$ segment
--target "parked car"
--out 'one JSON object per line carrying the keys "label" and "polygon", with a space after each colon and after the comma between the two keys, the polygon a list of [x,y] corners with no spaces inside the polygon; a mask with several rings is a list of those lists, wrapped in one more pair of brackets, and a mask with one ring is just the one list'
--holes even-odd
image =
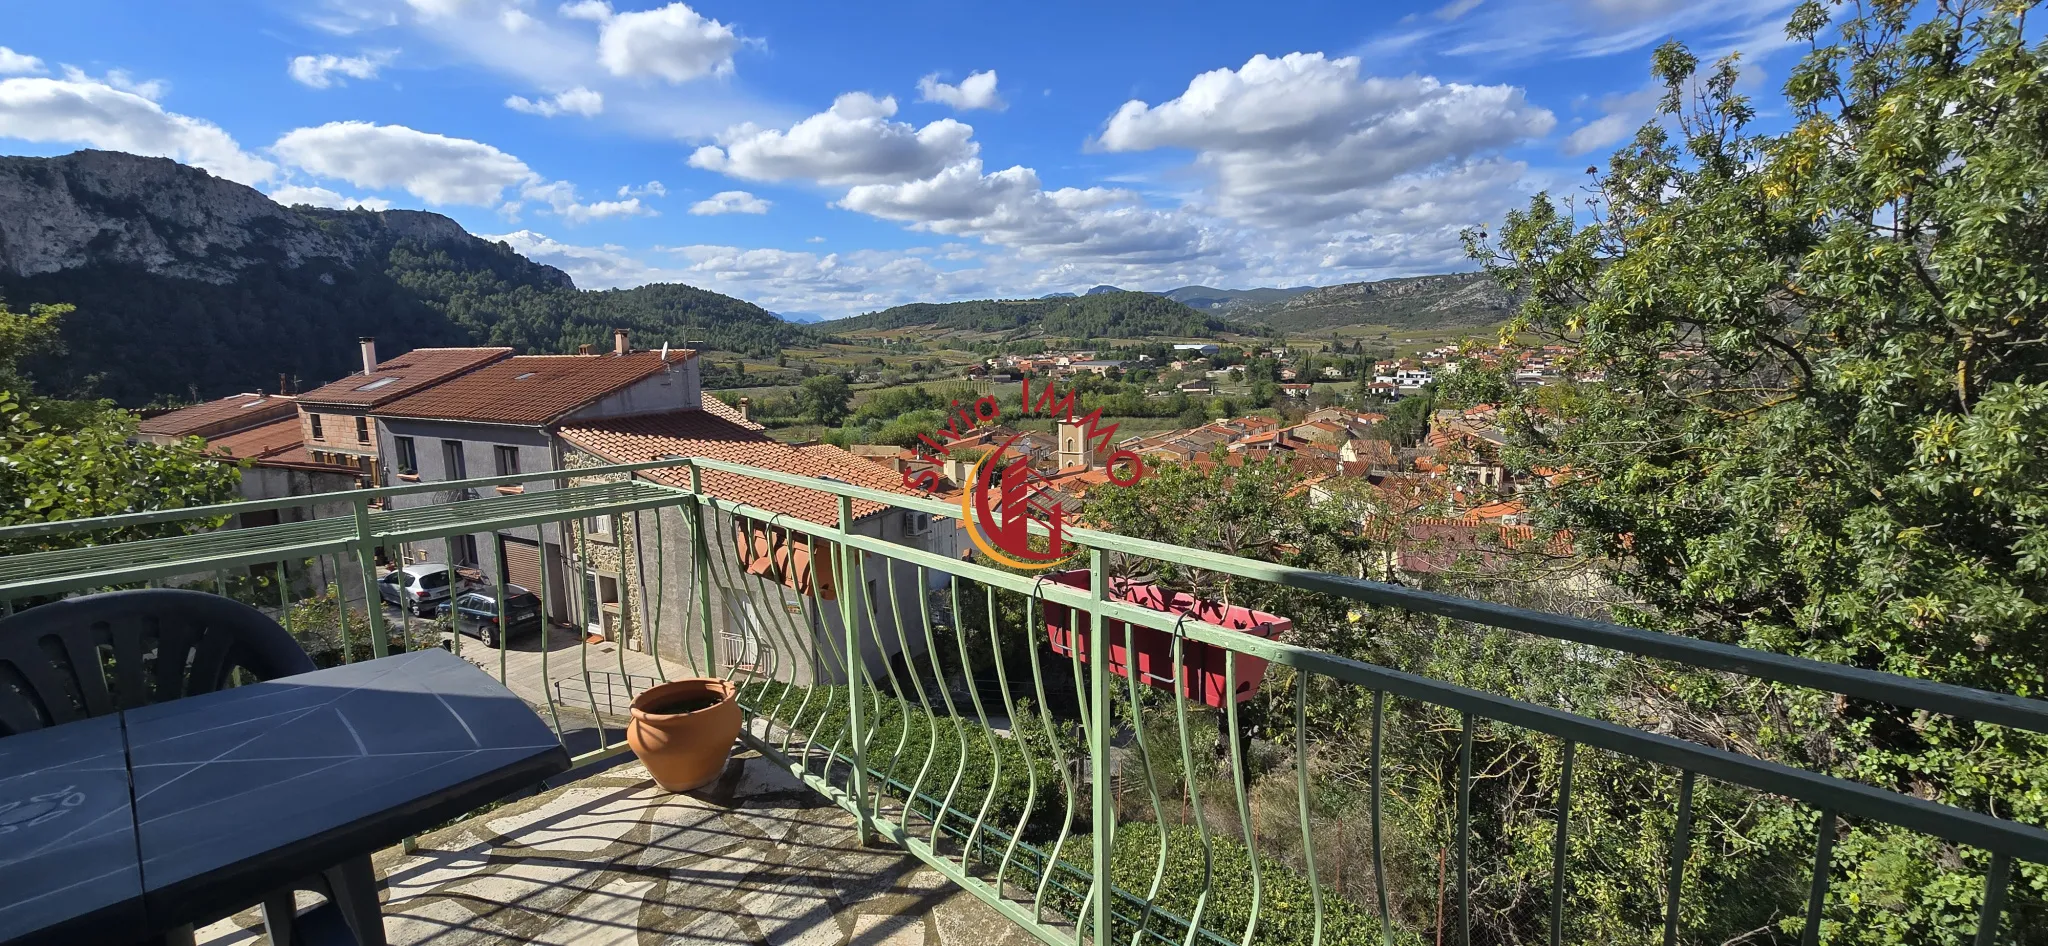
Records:
{"label": "parked car", "polygon": [[414,564],[392,571],[381,578],[378,583],[379,594],[384,602],[403,608],[409,608],[420,617],[432,617],[439,605],[451,596],[451,572],[445,564]]}
{"label": "parked car", "polygon": [[[488,646],[496,647],[500,645],[499,604],[491,591],[467,591],[440,605],[436,612],[443,618],[451,618],[457,631],[480,637]],[[541,630],[540,599],[524,587],[506,584],[505,616],[508,633],[503,639]]]}

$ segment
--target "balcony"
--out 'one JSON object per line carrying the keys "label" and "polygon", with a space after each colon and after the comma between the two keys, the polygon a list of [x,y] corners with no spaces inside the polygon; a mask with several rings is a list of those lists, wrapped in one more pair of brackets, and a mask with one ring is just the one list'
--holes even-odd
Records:
{"label": "balcony", "polygon": [[[498,678],[548,720],[579,766],[566,776],[377,856],[392,943],[987,943],[1250,944],[1864,941],[1840,931],[1852,906],[1836,888],[1874,845],[1934,845],[1946,866],[1930,883],[1972,892],[1967,935],[1979,943],[2031,942],[2042,921],[2038,865],[2048,864],[2048,831],[1990,810],[1953,806],[1801,766],[1739,740],[1707,745],[1681,721],[1575,707],[1569,677],[1672,667],[1734,691],[1883,706],[2030,739],[2048,731],[2046,703],[1083,530],[1071,536],[1087,553],[1057,580],[986,567],[885,523],[903,512],[930,515],[941,534],[957,506],[713,460],[673,460],[464,481],[467,499],[399,509],[388,497],[452,488],[440,483],[318,496],[354,514],[213,531],[245,511],[312,511],[304,497],[3,529],[0,582],[9,610],[65,595],[153,583],[210,589],[263,606],[329,664],[442,645]],[[492,646],[376,603],[375,564],[507,529],[539,529],[543,609],[566,625]],[[624,705],[653,681],[695,675],[732,678],[749,721],[740,748],[714,786],[683,796],[656,789],[623,745]],[[1439,652],[1474,656],[1459,675],[1376,643],[1375,621],[1429,629]],[[1771,873],[1731,880],[1717,861],[1753,841],[1765,816],[1779,831]],[[828,496],[838,517],[749,504],[732,496]],[[1174,598],[1169,591],[1197,580],[1278,612]],[[201,942],[257,940],[253,913],[202,929]],[[669,487],[635,475],[679,466],[697,488]],[[1293,642],[1347,640],[1348,657]],[[502,488],[540,479],[558,487],[519,494]],[[597,539],[585,529],[604,516],[618,528]]]}

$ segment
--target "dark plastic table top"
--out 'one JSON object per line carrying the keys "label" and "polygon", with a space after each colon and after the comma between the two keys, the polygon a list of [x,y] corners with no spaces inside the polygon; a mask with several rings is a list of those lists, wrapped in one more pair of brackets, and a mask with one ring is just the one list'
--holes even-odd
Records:
{"label": "dark plastic table top", "polygon": [[0,943],[93,943],[96,930],[142,927],[144,916],[121,722],[117,715],[90,719],[0,739]]}
{"label": "dark plastic table top", "polygon": [[[271,891],[354,857],[381,849],[568,768],[568,757],[553,733],[530,708],[483,671],[440,649],[368,661],[140,708],[122,713],[133,794],[133,829],[121,831],[127,868],[140,863],[141,906],[151,931],[202,921],[254,904]],[[95,856],[112,872],[124,858],[111,842]],[[117,742],[104,778],[121,785]],[[107,744],[103,736],[89,747],[106,766]],[[63,736],[78,723],[26,735]],[[9,941],[7,914],[0,911],[0,944]],[[22,868],[38,872],[45,856],[34,856]],[[0,754],[9,751],[19,736],[0,740]],[[0,890],[12,890],[8,877],[0,867]]]}

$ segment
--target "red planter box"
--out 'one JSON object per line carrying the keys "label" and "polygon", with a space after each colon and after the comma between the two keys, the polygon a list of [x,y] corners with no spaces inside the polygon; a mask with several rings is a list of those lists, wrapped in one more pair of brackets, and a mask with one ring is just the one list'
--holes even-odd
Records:
{"label": "red planter box", "polygon": [[[1275,640],[1292,627],[1290,619],[1237,606],[1226,608],[1214,602],[1199,602],[1186,593],[1168,593],[1155,585],[1111,579],[1110,599],[1197,620]],[[1214,707],[1223,708],[1226,688],[1225,659],[1236,659],[1237,703],[1247,700],[1258,691],[1267,667],[1267,660],[1188,639],[1182,645],[1186,699]],[[1137,652],[1136,663],[1139,681],[1161,689],[1173,690],[1172,633],[1140,625],[1128,635]],[[1056,654],[1068,656],[1072,638],[1079,636],[1082,662],[1086,663],[1096,650],[1088,645],[1093,615],[1061,604],[1044,602],[1047,633]],[[1108,668],[1114,675],[1129,676],[1130,658],[1126,646],[1126,622],[1106,618],[1103,628],[1109,643]],[[1051,581],[1082,590],[1089,589],[1089,573],[1083,569],[1049,575]]]}

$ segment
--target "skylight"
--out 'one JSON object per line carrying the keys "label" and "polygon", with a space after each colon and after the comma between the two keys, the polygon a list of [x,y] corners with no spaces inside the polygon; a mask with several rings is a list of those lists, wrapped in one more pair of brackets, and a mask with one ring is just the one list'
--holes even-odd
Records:
{"label": "skylight", "polygon": [[259,399],[242,404],[240,408],[245,409],[265,405],[265,399]]}
{"label": "skylight", "polygon": [[516,376],[513,380],[524,380],[529,379],[535,376],[536,372],[526,372]]}
{"label": "skylight", "polygon": [[382,388],[400,380],[398,377],[386,377],[371,382],[367,384],[357,387],[355,391],[370,391]]}

